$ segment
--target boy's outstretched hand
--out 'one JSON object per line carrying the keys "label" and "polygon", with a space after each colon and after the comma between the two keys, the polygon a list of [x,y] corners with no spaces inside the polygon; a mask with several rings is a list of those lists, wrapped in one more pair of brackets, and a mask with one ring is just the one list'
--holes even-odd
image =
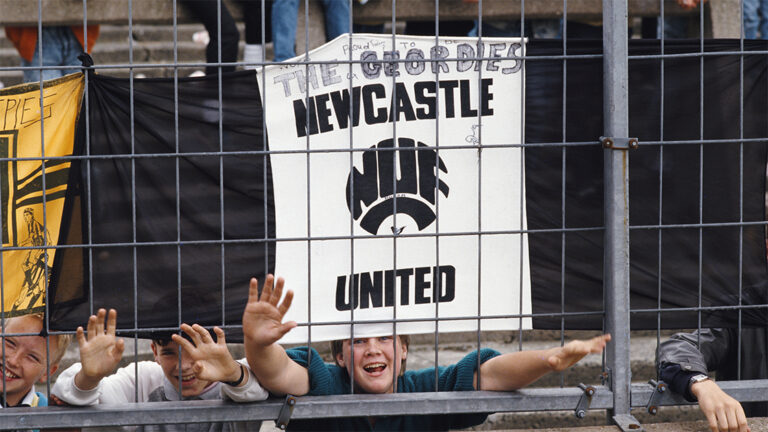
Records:
{"label": "boy's outstretched hand", "polygon": [[[193,370],[197,378],[206,381],[214,381],[235,382],[246,372],[241,372],[242,365],[233,359],[226,343],[224,331],[218,327],[213,327],[217,340],[214,342],[209,332],[198,324],[190,325],[182,324],[180,328],[191,338],[194,344],[177,334],[172,335],[172,339],[194,360]],[[244,379],[240,384],[247,382],[247,376]]]}
{"label": "boy's outstretched hand", "polygon": [[601,353],[607,344],[611,339],[611,334],[606,334],[587,340],[575,340],[568,343],[563,346],[547,359],[549,365],[555,372],[563,371],[576,363],[588,354],[597,353]]}
{"label": "boy's outstretched hand", "polygon": [[[99,309],[96,315],[90,316],[87,326],[87,338],[82,327],[78,327],[76,335],[79,347],[82,367],[75,377],[75,385],[82,390],[90,390],[96,387],[102,378],[110,374],[120,362],[124,348],[124,342],[122,338],[116,338],[116,310],[110,309],[108,315],[105,309]],[[105,328],[105,317],[106,319],[106,331]]]}
{"label": "boy's outstretched hand", "polygon": [[261,385],[275,395],[282,395],[286,394],[303,395],[309,392],[309,375],[307,369],[290,359],[283,347],[276,343],[288,332],[298,324],[292,321],[283,323],[283,319],[291,304],[294,292],[288,290],[282,302],[280,302],[285,281],[279,277],[276,282],[273,274],[267,276],[260,296],[258,292],[258,282],[254,277],[250,281],[248,302],[245,308],[242,321],[244,337],[244,345],[248,364]]}
{"label": "boy's outstretched hand", "polygon": [[260,296],[258,293],[258,281],[254,278],[250,279],[249,296],[242,320],[243,332],[248,344],[257,347],[266,347],[275,343],[298,324],[293,321],[282,323],[283,319],[291,304],[294,291],[288,290],[282,303],[280,303],[284,284],[283,278],[277,278],[276,284],[273,275],[268,275]]}
{"label": "boy's outstretched hand", "polygon": [[542,350],[520,351],[501,355],[488,360],[480,366],[480,385],[475,379],[475,388],[479,390],[506,391],[516,390],[532,383],[544,375],[554,371],[562,371],[573,365],[590,353],[601,353],[612,336],[606,334],[587,340],[576,340],[568,343],[563,346]]}

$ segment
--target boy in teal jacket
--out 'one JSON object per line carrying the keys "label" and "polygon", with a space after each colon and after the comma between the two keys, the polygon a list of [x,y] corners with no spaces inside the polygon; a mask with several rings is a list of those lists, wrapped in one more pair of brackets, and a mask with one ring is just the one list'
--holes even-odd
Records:
{"label": "boy in teal jacket", "polygon": [[[611,335],[604,335],[585,341],[572,341],[564,346],[545,350],[525,351],[504,354],[488,349],[470,353],[454,365],[437,368],[437,383],[434,368],[406,372],[404,368],[408,350],[408,338],[400,335],[363,338],[356,338],[351,345],[348,339],[332,342],[335,364],[326,364],[315,350],[304,347],[286,350],[276,342],[295,326],[295,322],[281,322],[292,301],[293,292],[289,290],[281,303],[284,280],[268,275],[260,297],[258,293],[258,282],[253,278],[250,283],[249,299],[243,317],[246,356],[251,369],[264,387],[275,395],[327,395],[357,393],[385,394],[399,392],[458,391],[482,390],[511,391],[528,385],[547,373],[567,369],[589,353],[601,353]],[[444,430],[467,427],[482,423],[488,414],[449,414],[445,415],[332,418],[289,422],[289,430]]]}

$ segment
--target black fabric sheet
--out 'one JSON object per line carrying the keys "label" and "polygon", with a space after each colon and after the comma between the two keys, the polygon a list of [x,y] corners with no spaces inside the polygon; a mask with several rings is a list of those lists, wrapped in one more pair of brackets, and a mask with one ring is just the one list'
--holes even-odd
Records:
{"label": "black fabric sheet", "polygon": [[[663,59],[651,58],[629,59],[629,136],[639,138],[640,149],[629,151],[630,265],[631,324],[633,329],[656,329],[657,313],[636,311],[663,308],[658,324],[663,328],[690,328],[699,325],[698,313],[673,310],[681,308],[740,305],[766,304],[765,192],[768,89],[766,70],[768,59],[764,54],[726,54],[740,49],[738,40],[705,40],[703,61],[694,56]],[[603,66],[601,58],[553,60],[530,59],[526,64],[526,144],[571,143],[565,146],[530,146],[525,150],[528,229],[535,230],[585,229],[573,231],[539,232],[530,235],[533,312],[537,314],[595,312],[589,316],[535,317],[534,328],[564,328],[601,329],[603,324],[603,158],[605,152],[597,142],[603,134]],[[736,326],[739,320],[736,310],[701,313],[701,326]],[[563,55],[562,41],[534,41],[527,45],[527,56]],[[655,40],[630,40],[629,56],[660,55],[660,42]],[[602,41],[568,41],[567,55],[602,54]],[[665,54],[700,52],[700,41],[665,41]],[[744,309],[742,325],[766,325],[768,309]],[[768,46],[762,41],[745,41],[745,50],[767,50]],[[701,145],[675,142],[701,139],[732,140]],[[567,79],[563,106],[563,69]],[[738,145],[743,118],[743,146]],[[700,228],[699,224],[727,224]],[[663,139],[667,145],[649,143]],[[740,221],[756,224],[737,226]]]}
{"label": "black fabric sheet", "polygon": [[[174,99],[174,79],[145,79],[133,81],[133,120],[130,113],[130,80],[89,74],[87,113],[84,103],[76,140],[76,153],[93,157],[73,166],[60,244],[73,245],[93,244],[92,248],[65,249],[56,259],[50,298],[52,328],[69,330],[85,324],[92,308],[116,308],[119,329],[177,328],[180,322],[208,325],[240,325],[250,277],[261,277],[274,267],[274,228],[274,210],[270,175],[262,126],[261,100],[254,71],[226,75],[222,81],[220,129],[218,78],[214,76],[201,79],[178,79],[178,100]],[[90,136],[84,134],[86,116],[89,120]],[[228,340],[238,340],[237,332],[228,332]],[[178,140],[175,133],[178,120]]]}

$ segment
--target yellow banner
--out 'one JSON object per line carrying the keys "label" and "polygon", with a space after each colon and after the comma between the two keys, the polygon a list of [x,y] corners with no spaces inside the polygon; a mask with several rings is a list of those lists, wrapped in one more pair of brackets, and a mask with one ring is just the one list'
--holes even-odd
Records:
{"label": "yellow banner", "polygon": [[83,91],[83,75],[79,73],[44,82],[42,97],[38,83],[19,85],[0,90],[0,186],[2,230],[2,313],[9,317],[43,310],[45,301],[45,292],[52,268],[55,250],[47,247],[55,245],[58,239],[71,161],[53,158],[72,155],[76,120],[78,115]]}

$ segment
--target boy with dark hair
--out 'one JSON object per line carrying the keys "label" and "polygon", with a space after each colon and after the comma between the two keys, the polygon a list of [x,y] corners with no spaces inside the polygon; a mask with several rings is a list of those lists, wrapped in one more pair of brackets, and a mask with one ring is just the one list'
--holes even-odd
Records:
{"label": "boy with dark hair", "polygon": [[[52,390],[59,399],[71,405],[122,404],[129,402],[174,401],[195,399],[204,400],[228,398],[237,402],[258,401],[266,399],[268,395],[249,370],[245,360],[235,361],[227,348],[223,330],[215,326],[216,342],[203,326],[182,324],[180,329],[188,336],[189,341],[177,334],[166,337],[162,335],[156,337],[151,344],[155,362],[144,361],[129,365],[110,375],[121,360],[124,347],[124,340],[116,338],[116,310],[110,309],[108,319],[105,309],[101,309],[89,318],[87,338],[81,326],[77,330],[77,338],[80,350],[81,361],[62,372]],[[260,422],[239,423],[233,422],[207,423],[144,426],[137,429],[145,431],[219,431],[258,430]]]}
{"label": "boy with dark hair", "polygon": [[[47,337],[49,346],[46,348],[46,338],[40,335],[43,329],[44,318],[42,314],[33,314],[10,318],[5,320],[3,329],[4,349],[3,355],[0,359],[3,376],[3,389],[5,397],[1,407],[36,406],[47,406],[47,398],[41,393],[35,392],[34,387],[35,382],[43,383],[58,369],[58,364],[71,340],[71,335],[58,335]],[[50,350],[50,358],[47,357]],[[0,393],[0,399],[4,394]]]}
{"label": "boy with dark hair", "polygon": [[[293,292],[289,290],[281,303],[284,281],[280,277],[275,284],[273,275],[268,275],[260,296],[256,279],[250,281],[249,299],[243,317],[246,355],[252,370],[261,383],[274,394],[313,395],[349,394],[354,385],[354,393],[382,394],[399,392],[458,391],[483,390],[511,391],[528,385],[547,373],[567,369],[589,353],[601,353],[611,335],[599,336],[587,341],[572,341],[564,346],[545,350],[516,352],[502,355],[490,348],[470,353],[456,364],[446,367],[429,368],[418,371],[403,371],[408,350],[407,338],[388,336],[348,339],[332,342],[335,364],[326,364],[315,350],[304,347],[286,350],[276,342],[296,325],[295,321],[283,323],[283,318],[292,303]],[[288,428],[293,430],[444,430],[469,427],[483,422],[488,414],[474,413],[443,415],[335,418],[306,421],[290,421]]]}

